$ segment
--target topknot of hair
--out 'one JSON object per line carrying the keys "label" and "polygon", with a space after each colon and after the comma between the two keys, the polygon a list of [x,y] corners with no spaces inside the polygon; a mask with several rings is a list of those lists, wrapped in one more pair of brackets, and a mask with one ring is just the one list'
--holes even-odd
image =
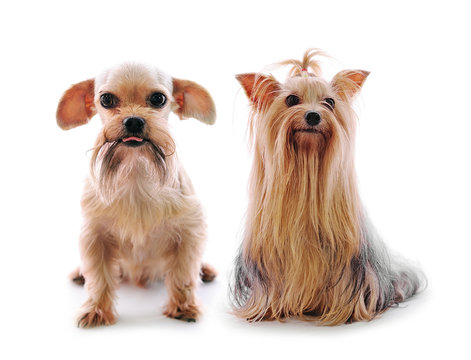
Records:
{"label": "topknot of hair", "polygon": [[320,64],[318,60],[318,56],[327,56],[324,52],[316,48],[312,48],[307,50],[304,55],[302,61],[294,59],[286,60],[276,64],[282,66],[287,65],[291,65],[292,67],[289,71],[288,76],[291,77],[302,76],[306,74],[309,76],[316,76],[318,77],[322,75]]}

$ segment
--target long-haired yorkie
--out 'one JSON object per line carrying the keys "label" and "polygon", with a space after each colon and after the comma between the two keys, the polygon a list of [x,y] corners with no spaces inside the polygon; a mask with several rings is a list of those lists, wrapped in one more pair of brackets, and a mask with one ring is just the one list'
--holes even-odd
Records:
{"label": "long-haired yorkie", "polygon": [[173,110],[181,119],[194,118],[211,125],[215,120],[215,107],[209,93],[201,86],[191,81],[173,78],[155,68],[137,64],[128,63],[116,67],[95,78],[74,85],[64,93],[57,110],[57,123],[63,129],[69,129],[87,123],[96,113],[100,115],[103,125],[92,152],[90,169],[91,173],[87,180],[82,200],[84,224],[80,239],[81,267],[71,274],[76,283],[85,283],[89,295],[81,310],[78,322],[79,328],[112,324],[117,320],[114,304],[115,293],[121,279],[143,287],[155,280],[163,278],[170,298],[164,313],[168,317],[195,322],[200,312],[195,293],[199,278],[209,282],[216,276],[215,269],[201,261],[206,234],[206,227],[201,205],[196,197],[191,183],[175,153],[175,143],[169,131],[168,121],[169,113]]}
{"label": "long-haired yorkie", "polygon": [[269,76],[258,73],[236,75],[251,103],[250,131],[254,156],[249,187],[250,198],[243,243],[237,257],[231,291],[235,314],[250,321],[263,320],[280,320],[291,317],[307,320],[314,320],[323,325],[334,325],[372,319],[392,306],[412,296],[422,287],[423,279],[419,272],[397,260],[390,259],[384,246],[367,218],[359,196],[354,165],[354,143],[356,127],[356,117],[352,108],[352,103],[369,73],[362,70],[347,70],[339,72],[329,83],[321,77],[319,64],[314,58],[323,52],[313,49],[306,52],[302,61],[288,60],[278,64],[292,66],[284,84]]}

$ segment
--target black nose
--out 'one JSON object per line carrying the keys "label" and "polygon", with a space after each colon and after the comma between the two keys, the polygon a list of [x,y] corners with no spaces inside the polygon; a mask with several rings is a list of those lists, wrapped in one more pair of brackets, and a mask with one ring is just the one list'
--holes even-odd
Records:
{"label": "black nose", "polygon": [[315,126],[319,124],[321,120],[321,117],[319,113],[312,111],[308,111],[310,112],[306,112],[305,116],[305,120],[309,126]]}
{"label": "black nose", "polygon": [[145,120],[139,117],[130,117],[125,119],[124,118],[123,124],[126,128],[127,131],[131,133],[137,133],[141,132],[145,124]]}

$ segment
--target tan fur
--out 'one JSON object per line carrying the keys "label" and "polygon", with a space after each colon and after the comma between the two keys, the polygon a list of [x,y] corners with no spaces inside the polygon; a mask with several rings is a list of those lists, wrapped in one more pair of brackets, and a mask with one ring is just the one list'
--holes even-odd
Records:
{"label": "tan fur", "polygon": [[[283,85],[273,77],[255,73],[236,76],[251,101],[252,113],[249,124],[254,156],[249,189],[249,203],[244,240],[236,266],[233,294],[236,315],[251,320],[279,320],[291,316],[307,319],[316,319],[322,324],[335,325],[351,321],[369,320],[389,307],[393,301],[402,301],[395,272],[385,273],[374,271],[369,259],[363,260],[363,249],[373,249],[366,232],[365,217],[358,192],[354,164],[354,142],[357,120],[350,104],[369,73],[361,70],[341,71],[330,83],[320,77],[320,67],[312,58],[321,52],[309,50],[301,62],[296,60],[284,61],[281,65],[292,65],[290,76]],[[312,110],[320,114],[322,121],[313,128],[306,123],[305,114]],[[300,104],[290,107],[286,105],[286,99],[291,93],[300,97]],[[396,288],[396,293],[389,302],[389,293],[381,287],[383,278],[387,278],[385,289]],[[335,99],[335,106],[332,110],[326,102],[326,98]],[[389,270],[386,260],[385,269]]]}
{"label": "tan fur", "polygon": [[[95,87],[87,93],[87,97],[94,96],[94,107],[103,121],[103,128],[96,141],[91,160],[91,174],[86,183],[82,201],[84,224],[80,238],[81,268],[71,275],[72,279],[79,283],[84,281],[89,295],[79,318],[79,327],[113,324],[117,320],[114,305],[115,292],[120,280],[128,280],[143,288],[156,279],[164,279],[170,298],[164,313],[170,317],[193,321],[199,316],[200,312],[195,293],[202,265],[201,260],[206,234],[206,227],[201,206],[195,195],[193,187],[175,152],[175,145],[168,129],[167,119],[171,110],[197,117],[203,121],[214,122],[215,110],[210,95],[200,86],[191,81],[187,91],[193,91],[191,84],[197,86],[197,95],[190,100],[200,106],[195,110],[193,104],[183,101],[176,103],[173,96],[173,79],[158,70],[135,64],[124,64],[105,73],[95,79]],[[118,142],[125,136],[123,120],[131,116],[146,119],[142,137],[148,141],[139,147],[130,147]],[[148,95],[156,91],[163,93],[169,99],[165,106],[158,110],[147,103]],[[118,107],[106,110],[100,103],[100,96],[104,93],[113,93],[119,100]],[[76,105],[61,100],[57,114],[66,114],[76,108],[83,109],[79,102],[82,97],[75,96]],[[157,163],[154,154],[155,145],[162,151],[164,159],[162,164]],[[210,266],[204,268],[213,279],[217,273]],[[68,124],[68,119],[59,118],[58,122]],[[73,86],[68,92],[77,93]]]}

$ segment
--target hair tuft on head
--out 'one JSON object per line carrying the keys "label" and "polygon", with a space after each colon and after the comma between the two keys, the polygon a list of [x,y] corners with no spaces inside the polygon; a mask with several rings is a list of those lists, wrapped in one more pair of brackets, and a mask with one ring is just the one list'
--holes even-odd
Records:
{"label": "hair tuft on head", "polygon": [[291,65],[292,67],[288,74],[289,77],[302,76],[304,72],[309,76],[321,76],[322,74],[320,64],[317,58],[320,56],[327,57],[329,56],[319,49],[315,48],[311,48],[306,51],[303,57],[302,61],[294,59],[287,60],[274,64],[280,66]]}

